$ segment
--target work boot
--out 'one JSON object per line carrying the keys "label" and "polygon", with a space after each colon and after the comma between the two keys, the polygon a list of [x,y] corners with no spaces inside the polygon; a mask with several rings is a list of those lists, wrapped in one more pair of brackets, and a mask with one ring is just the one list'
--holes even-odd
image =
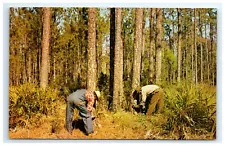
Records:
{"label": "work boot", "polygon": [[93,131],[89,133],[84,134],[87,136],[93,136],[97,134],[97,131]]}
{"label": "work boot", "polygon": [[70,134],[72,134],[73,128],[73,126],[72,125],[68,125],[67,124],[66,129]]}

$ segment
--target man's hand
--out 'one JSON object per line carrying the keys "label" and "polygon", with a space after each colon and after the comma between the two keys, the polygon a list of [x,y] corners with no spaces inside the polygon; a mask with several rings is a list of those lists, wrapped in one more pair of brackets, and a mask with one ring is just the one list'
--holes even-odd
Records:
{"label": "man's hand", "polygon": [[145,102],[142,101],[140,104],[140,106],[143,108],[141,109],[145,109]]}
{"label": "man's hand", "polygon": [[91,114],[92,118],[93,121],[95,118],[95,113],[94,115],[95,109],[96,108],[92,108]]}
{"label": "man's hand", "polygon": [[136,108],[137,109],[142,108],[142,105],[134,105],[136,104],[132,105],[132,108]]}
{"label": "man's hand", "polygon": [[102,128],[102,126],[98,121],[98,120],[95,115],[96,114],[94,114],[96,110],[94,109],[96,108],[93,108],[91,114],[93,122],[94,125],[100,127],[98,128]]}

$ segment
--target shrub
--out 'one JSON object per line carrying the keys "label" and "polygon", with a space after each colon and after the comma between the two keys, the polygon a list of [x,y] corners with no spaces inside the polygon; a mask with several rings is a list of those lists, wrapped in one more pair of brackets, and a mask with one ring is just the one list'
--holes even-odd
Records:
{"label": "shrub", "polygon": [[190,129],[188,131],[193,132],[191,133],[196,133],[197,130],[201,129],[208,132],[211,135],[215,136],[215,126],[214,126],[216,118],[216,99],[215,90],[209,89],[213,87],[209,87],[203,86],[201,85],[197,86],[193,86],[189,84],[182,84],[178,86],[172,86],[168,88],[165,88],[165,104],[166,106],[165,111],[165,115],[167,119],[167,123],[164,125],[164,129],[176,132],[176,130],[179,134],[179,138],[181,139],[185,139],[185,133],[187,132],[186,129]]}
{"label": "shrub", "polygon": [[58,91],[50,88],[48,88],[44,90],[40,88],[35,84],[28,83],[17,87],[10,87],[9,92],[9,125],[10,127],[14,127],[18,125],[23,126],[27,125],[30,121],[29,121],[33,116],[38,117],[44,115],[48,116],[54,112],[58,98]]}

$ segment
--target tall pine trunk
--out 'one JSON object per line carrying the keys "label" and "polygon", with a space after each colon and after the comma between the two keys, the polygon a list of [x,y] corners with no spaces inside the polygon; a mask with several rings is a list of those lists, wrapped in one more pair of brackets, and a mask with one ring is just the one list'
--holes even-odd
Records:
{"label": "tall pine trunk", "polygon": [[133,67],[132,84],[132,88],[133,90],[140,86],[140,77],[141,61],[141,52],[142,48],[141,50],[142,44],[142,26],[143,22],[142,24],[143,18],[143,9],[139,8],[136,8],[135,17],[135,33],[134,50]]}
{"label": "tall pine trunk", "polygon": [[150,61],[149,64],[149,73],[150,83],[153,83],[154,81],[154,72],[155,74],[154,65],[154,50],[155,52],[154,43],[154,22],[155,8],[151,8],[150,11],[150,42],[149,55],[150,59],[148,60]]}
{"label": "tall pine trunk", "polygon": [[121,7],[118,11],[117,16],[118,14],[118,17],[120,16],[121,18],[118,18],[118,23],[117,26],[118,24],[119,33],[118,31],[119,35],[119,39],[120,51],[119,49],[120,56],[120,60],[118,61],[120,61],[119,65],[120,63],[119,69],[120,73],[119,74],[119,81],[120,79],[119,84],[120,82],[119,88],[120,86],[119,93],[119,101],[120,107],[124,108],[122,107],[124,104],[124,94],[123,85],[124,87],[123,78],[123,71],[124,65],[123,67],[124,61],[123,62],[124,58],[124,53],[123,55],[124,50],[122,36],[121,32],[122,32],[122,9]]}
{"label": "tall pine trunk", "polygon": [[143,8],[143,15],[142,24],[143,22],[142,27],[142,43],[141,47],[142,45],[141,49],[142,47],[141,56],[141,63],[140,76],[141,74],[140,78],[140,82],[145,83],[146,81],[143,77],[142,75],[144,74],[145,65],[144,61],[145,59],[144,55],[145,57],[145,37],[146,33],[145,24],[146,19],[145,21],[146,13]]}
{"label": "tall pine trunk", "polygon": [[209,68],[209,54],[208,56],[209,53],[208,48],[207,35],[207,24],[205,24],[205,47],[206,55],[206,59],[207,73],[207,81],[209,84],[209,73],[210,75]]}
{"label": "tall pine trunk", "polygon": [[210,84],[214,84],[214,79],[213,76],[214,78],[213,74],[214,76],[213,63],[213,50],[214,46],[213,41],[213,25],[211,21],[210,23],[210,44],[209,57],[209,61],[210,65],[209,68],[211,76]]}
{"label": "tall pine trunk", "polygon": [[121,8],[116,8],[116,18],[115,37],[115,46],[114,55],[115,53],[114,60],[114,77],[113,82],[113,111],[117,111],[118,107],[119,109],[120,101],[120,95],[121,83],[119,82],[122,82],[121,75],[122,74],[121,69],[121,59],[120,55],[122,49],[121,48],[121,22],[122,18],[121,14],[122,10]]}
{"label": "tall pine trunk", "polygon": [[42,46],[42,54],[41,63],[40,80],[40,87],[45,89],[48,85],[48,79],[49,63],[49,51],[50,35],[50,25],[51,11],[49,7],[47,8],[43,8],[43,29]]}
{"label": "tall pine trunk", "polygon": [[87,79],[87,89],[93,91],[97,90],[96,89],[96,72],[97,68],[96,63],[96,8],[88,8],[88,52],[87,50],[88,55],[88,59],[87,66],[88,64]]}
{"label": "tall pine trunk", "polygon": [[199,39],[200,45],[200,75],[201,83],[203,83],[203,51],[202,40],[203,36],[202,29],[202,23],[201,18],[202,20],[201,16],[201,12],[203,11],[199,10],[199,23],[200,37],[200,41]]}
{"label": "tall pine trunk", "polygon": [[27,56],[28,54],[28,59],[27,68],[27,72],[28,82],[31,82],[32,80],[31,72],[32,70],[32,58],[31,54],[32,56],[31,51],[29,47],[28,53]]}
{"label": "tall pine trunk", "polygon": [[157,18],[156,23],[156,83],[158,84],[161,80],[161,70],[162,54],[162,8],[157,8],[156,11],[156,20]]}
{"label": "tall pine trunk", "polygon": [[198,82],[197,66],[197,51],[196,38],[196,8],[194,8],[194,42],[195,56],[195,84],[199,83]]}
{"label": "tall pine trunk", "polygon": [[[191,53],[191,62],[192,66],[191,64],[192,68],[191,66],[192,74],[192,82],[195,83],[195,76],[194,61],[194,55],[195,43],[195,25],[191,25],[194,26],[191,28],[193,28],[191,32],[192,33],[193,41],[194,43],[191,43],[192,48]],[[194,20],[195,22],[195,18],[194,16]]]}
{"label": "tall pine trunk", "polygon": [[180,8],[177,9],[178,19],[178,50],[177,65],[177,71],[178,73],[177,78],[177,82],[180,82],[181,72],[181,62],[182,58],[181,43],[181,19],[180,14],[181,16]]}
{"label": "tall pine trunk", "polygon": [[110,91],[110,95],[108,108],[111,112],[113,109],[113,88],[114,90],[113,86],[114,82],[113,84],[114,72],[114,58],[115,42],[115,8],[111,8],[110,11],[110,89],[109,87]]}

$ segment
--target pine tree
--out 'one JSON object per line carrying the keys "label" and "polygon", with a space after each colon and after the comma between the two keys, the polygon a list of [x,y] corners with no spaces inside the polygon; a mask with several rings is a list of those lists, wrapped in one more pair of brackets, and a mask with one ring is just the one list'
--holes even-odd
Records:
{"label": "pine tree", "polygon": [[42,46],[42,59],[41,63],[40,80],[40,86],[45,89],[48,85],[48,79],[49,63],[49,48],[50,34],[50,30],[51,12],[50,8],[46,8],[48,7],[44,8],[43,9],[43,29]]}
{"label": "pine tree", "polygon": [[97,90],[96,89],[96,56],[96,8],[89,8],[88,11],[88,64],[87,81],[87,89],[93,91]]}
{"label": "pine tree", "polygon": [[113,84],[114,80],[114,58],[115,42],[115,8],[111,8],[110,11],[110,87],[109,85],[110,92],[110,96],[108,108],[111,112],[113,109],[113,96],[114,82]]}
{"label": "pine tree", "polygon": [[195,57],[195,84],[199,83],[198,82],[198,75],[197,70],[198,72],[197,65],[197,52],[196,37],[196,10],[194,7],[194,43]]}
{"label": "pine tree", "polygon": [[143,9],[141,8],[136,8],[135,17],[135,37],[134,52],[133,63],[133,67],[132,84],[132,88],[133,90],[140,86],[140,73],[141,59],[142,37],[142,30],[143,26],[142,28],[143,16]]}
{"label": "pine tree", "polygon": [[162,30],[163,32],[162,27],[162,8],[157,8],[156,11],[156,22],[157,20],[156,25],[156,83],[158,84],[161,80],[161,71],[162,55]]}
{"label": "pine tree", "polygon": [[181,19],[180,15],[181,17],[181,12],[180,8],[177,8],[177,12],[178,18],[177,17],[178,21],[178,46],[177,44],[178,48],[177,63],[177,70],[178,74],[177,76],[177,80],[178,84],[180,82],[181,74],[181,65],[182,57],[181,42]]}
{"label": "pine tree", "polygon": [[116,8],[116,17],[115,23],[116,21],[115,34],[115,42],[114,59],[114,77],[113,82],[114,80],[113,89],[113,111],[117,111],[118,107],[119,109],[120,102],[120,98],[121,98],[120,94],[122,78],[121,64],[121,57],[119,57],[123,54],[120,54],[122,49],[121,36],[121,22],[122,18],[121,14],[122,10],[121,8]]}
{"label": "pine tree", "polygon": [[155,39],[154,36],[154,20],[155,12],[155,8],[151,8],[150,11],[150,42],[149,57],[150,57],[149,62],[149,74],[150,82],[153,83],[154,81],[154,71],[155,73],[154,66],[154,50],[155,52],[154,43],[155,42],[154,39]]}

